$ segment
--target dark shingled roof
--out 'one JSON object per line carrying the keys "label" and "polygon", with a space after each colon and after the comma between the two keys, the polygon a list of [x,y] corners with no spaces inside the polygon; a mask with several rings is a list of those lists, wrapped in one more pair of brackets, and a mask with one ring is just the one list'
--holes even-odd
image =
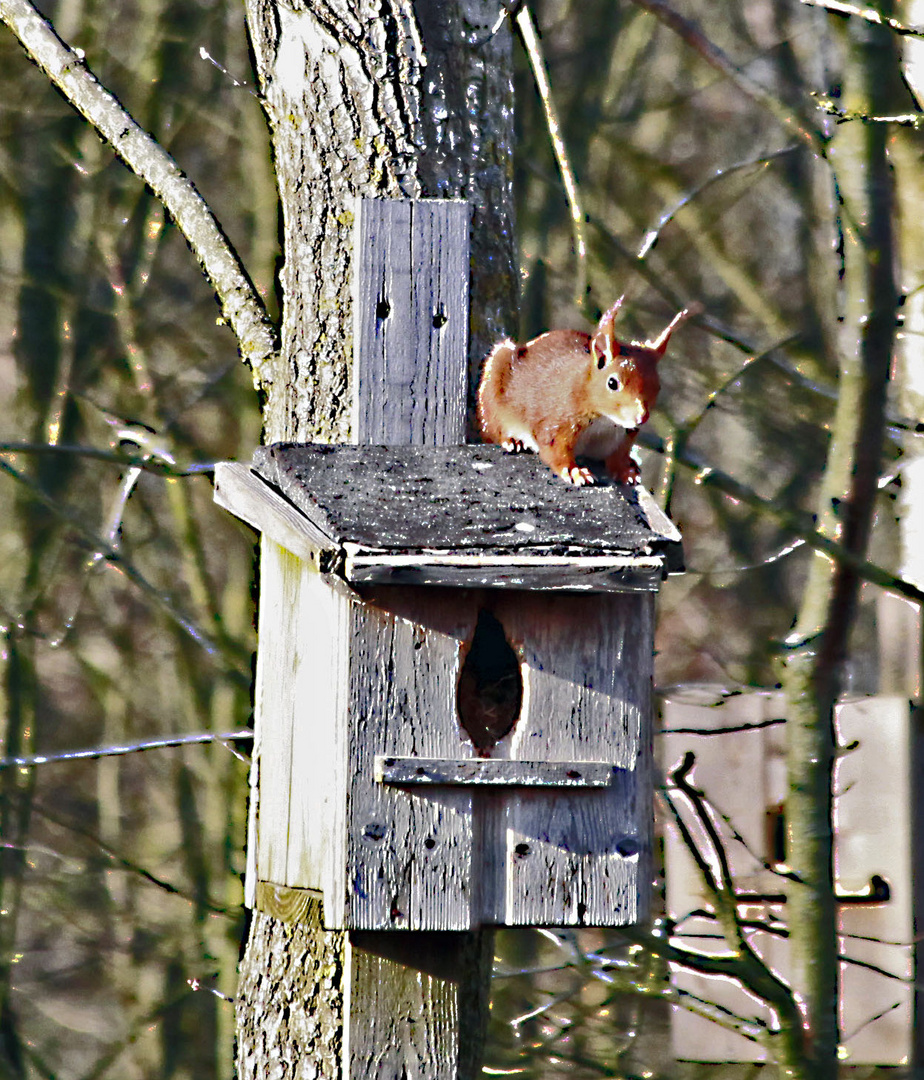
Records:
{"label": "dark shingled roof", "polygon": [[431,550],[521,553],[554,552],[579,554],[628,553],[664,555],[666,571],[682,568],[680,536],[646,491],[606,482],[578,488],[557,478],[532,454],[509,455],[496,446],[394,447],[279,443],[255,450],[252,469],[293,504],[336,545],[347,543],[386,552]]}

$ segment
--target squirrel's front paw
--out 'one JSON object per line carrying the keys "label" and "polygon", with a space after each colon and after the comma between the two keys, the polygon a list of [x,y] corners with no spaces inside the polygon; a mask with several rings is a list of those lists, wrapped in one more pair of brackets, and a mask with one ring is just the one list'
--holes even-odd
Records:
{"label": "squirrel's front paw", "polygon": [[592,485],[596,483],[596,479],[591,470],[585,467],[575,465],[563,468],[561,475],[563,479],[576,486],[581,486]]}

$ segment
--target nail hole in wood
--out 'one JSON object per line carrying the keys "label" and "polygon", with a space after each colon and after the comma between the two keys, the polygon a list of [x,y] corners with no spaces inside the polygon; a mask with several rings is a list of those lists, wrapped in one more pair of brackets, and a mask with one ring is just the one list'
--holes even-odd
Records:
{"label": "nail hole in wood", "polygon": [[489,610],[481,609],[471,641],[466,646],[457,689],[457,710],[462,728],[474,745],[480,756],[487,758],[498,741],[512,729],[519,716],[522,703],[523,687],[518,656],[507,639],[502,624]]}
{"label": "nail hole in wood", "polygon": [[386,319],[390,314],[391,309],[388,300],[384,298],[379,298],[376,305],[376,317],[380,320]]}
{"label": "nail hole in wood", "polygon": [[434,313],[432,319],[432,324],[435,329],[439,329],[443,327],[449,319],[441,305]]}
{"label": "nail hole in wood", "polygon": [[785,808],[781,803],[767,809],[765,817],[765,837],[766,849],[770,854],[770,862],[777,864],[782,864],[786,862],[786,829]]}

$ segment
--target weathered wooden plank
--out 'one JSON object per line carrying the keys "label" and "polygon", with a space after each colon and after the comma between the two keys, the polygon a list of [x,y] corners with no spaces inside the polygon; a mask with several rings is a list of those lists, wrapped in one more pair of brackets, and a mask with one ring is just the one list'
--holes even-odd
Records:
{"label": "weathered wooden plank", "polygon": [[257,879],[287,885],[287,865],[293,725],[295,721],[293,701],[295,650],[291,647],[300,624],[299,590],[308,565],[267,537],[263,537],[261,548],[260,583],[261,610],[256,675],[255,708],[255,743],[259,757],[259,806],[256,818],[256,856]]}
{"label": "weathered wooden plank", "polygon": [[462,443],[465,437],[465,381],[468,329],[469,228],[470,208],[466,202],[442,200],[357,200],[355,232],[354,347],[355,394],[354,419],[355,442],[362,444],[437,445]]}
{"label": "weathered wooden plank", "polygon": [[318,550],[333,550],[336,546],[314,523],[271,487],[246,464],[235,462],[220,462],[215,465],[214,501],[295,555],[304,558],[314,558]]}
{"label": "weathered wooden plank", "polygon": [[612,785],[599,791],[515,791],[498,796],[488,806],[484,823],[484,878],[482,910],[486,921],[509,925],[617,925],[646,918],[651,870],[651,757],[650,702],[652,671],[653,600],[649,595],[555,596],[501,593],[491,608],[521,655],[525,694],[520,719],[491,756],[550,761],[607,760],[618,766]]}
{"label": "weathered wooden plank", "polygon": [[408,785],[597,788],[608,787],[614,782],[615,768],[611,763],[598,761],[557,762],[483,759],[436,759],[413,756],[403,757],[376,755],[374,762],[374,777],[377,782],[396,785]]}
{"label": "weathered wooden plank", "polygon": [[844,955],[871,969],[848,963],[841,966],[841,1014],[847,1063],[861,1065],[896,1065],[908,1063],[913,1045],[914,954],[913,889],[911,831],[910,704],[905,696],[880,696],[845,701],[835,710],[839,745],[847,749],[837,758],[834,810],[836,835],[835,883],[839,896],[862,895],[874,874],[889,883],[889,900],[883,904],[841,903],[837,911]]}
{"label": "weathered wooden plank", "polygon": [[344,793],[347,789],[345,770],[346,688],[350,626],[355,614],[348,590],[331,588],[328,579],[303,562],[295,613],[290,616],[289,666],[278,670],[279,677],[290,679],[286,698],[293,715],[292,724],[288,840],[284,885],[322,890],[325,898],[324,910],[330,926],[341,926],[345,876],[344,825]]}
{"label": "weathered wooden plank", "polygon": [[[367,601],[351,628],[349,693],[350,741],[348,749],[347,902],[349,926],[366,929],[464,930],[478,923],[471,896],[472,840],[472,795],[466,788],[413,793],[374,783],[375,756],[408,756],[415,752],[427,757],[457,757],[462,750],[455,708],[455,692],[460,666],[460,643],[474,627],[474,613],[448,607],[428,591],[382,589]],[[408,605],[416,612],[414,621],[407,617]]]}
{"label": "weathered wooden plank", "polygon": [[601,592],[652,592],[657,590],[665,575],[663,557],[575,557],[507,556],[488,553],[476,556],[458,555],[454,553],[418,552],[403,556],[348,555],[343,564],[344,577],[350,584],[419,585],[465,588],[499,588],[550,591]]}

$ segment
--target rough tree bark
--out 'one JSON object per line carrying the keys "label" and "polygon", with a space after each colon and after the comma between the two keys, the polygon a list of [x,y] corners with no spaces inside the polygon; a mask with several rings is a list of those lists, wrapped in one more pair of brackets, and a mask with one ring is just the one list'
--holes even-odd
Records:
{"label": "rough tree bark", "polygon": [[[470,363],[474,369],[493,341],[515,329],[516,285],[512,209],[512,76],[510,27],[489,33],[500,8],[494,0],[299,0],[285,5],[274,0],[247,0],[247,16],[259,82],[271,131],[281,201],[284,260],[280,275],[283,301],[282,349],[274,372],[265,380],[264,440],[351,441],[351,255],[353,208],[355,196],[465,198],[473,205]],[[256,912],[242,968],[238,1000],[239,1075],[244,1079],[278,1075],[338,1077],[349,981],[372,984],[400,976],[392,962],[355,951],[344,933],[323,931],[316,906],[297,926]],[[474,961],[458,954],[456,964],[484,972],[484,948]],[[466,947],[479,953],[479,938],[474,934]]]}
{"label": "rough tree bark", "polygon": [[473,206],[472,361],[477,363],[497,337],[512,330],[516,304],[515,250],[512,223],[512,94],[511,39],[507,24],[490,37],[499,6],[489,0],[389,0],[384,4],[327,0],[282,4],[272,0],[247,0],[247,15],[261,89],[272,135],[282,212],[284,256],[281,278],[284,305],[281,359],[269,390],[264,414],[267,439],[350,441],[351,274],[351,228],[354,196],[466,198]]}

